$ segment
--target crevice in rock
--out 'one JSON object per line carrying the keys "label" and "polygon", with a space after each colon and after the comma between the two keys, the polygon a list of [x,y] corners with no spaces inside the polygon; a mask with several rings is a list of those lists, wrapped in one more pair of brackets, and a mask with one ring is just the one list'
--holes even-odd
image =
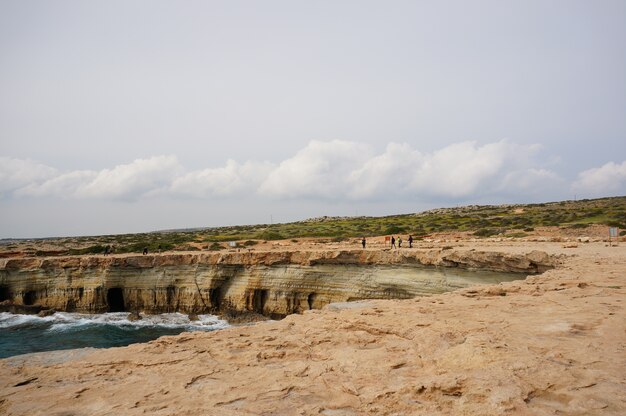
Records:
{"label": "crevice in rock", "polygon": [[123,290],[120,288],[109,288],[107,291],[107,312],[124,312],[125,310]]}
{"label": "crevice in rock", "polygon": [[166,287],[166,300],[167,310],[168,312],[172,312],[176,310],[176,305],[172,305],[175,298],[176,292],[176,287],[172,285]]}
{"label": "crevice in rock", "polygon": [[263,314],[264,309],[267,301],[269,291],[266,289],[253,289],[252,300],[251,304],[252,308],[252,311],[257,312],[255,313]]}
{"label": "crevice in rock", "polygon": [[[198,275],[194,274],[194,283],[196,287],[197,293],[203,305],[203,309],[204,311],[208,310],[208,306],[207,305],[201,290],[198,284],[197,280],[197,276]],[[209,294],[209,300],[211,303],[210,295],[210,291]]]}
{"label": "crevice in rock", "polygon": [[316,293],[310,293],[307,298],[307,301],[309,309],[314,309],[314,304],[316,296],[317,296]]}
{"label": "crevice in rock", "polygon": [[26,305],[33,305],[37,299],[37,295],[36,291],[30,290],[32,291],[27,291],[23,293],[22,300],[23,304]]}
{"label": "crevice in rock", "polygon": [[0,285],[0,302],[7,300],[12,300],[12,294],[8,286],[6,286],[2,285],[1,287]]}
{"label": "crevice in rock", "polygon": [[221,290],[219,286],[208,290],[210,291],[209,292],[209,297],[210,305],[213,310],[217,310],[220,308],[221,298]]}

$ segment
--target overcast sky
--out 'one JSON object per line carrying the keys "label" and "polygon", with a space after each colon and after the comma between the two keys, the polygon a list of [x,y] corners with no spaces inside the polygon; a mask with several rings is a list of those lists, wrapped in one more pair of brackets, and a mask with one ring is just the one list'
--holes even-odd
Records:
{"label": "overcast sky", "polygon": [[48,1],[0,0],[0,238],[106,234],[177,228],[289,221],[324,215],[385,215],[475,203],[535,202],[626,194],[626,0],[572,1],[238,1]]}

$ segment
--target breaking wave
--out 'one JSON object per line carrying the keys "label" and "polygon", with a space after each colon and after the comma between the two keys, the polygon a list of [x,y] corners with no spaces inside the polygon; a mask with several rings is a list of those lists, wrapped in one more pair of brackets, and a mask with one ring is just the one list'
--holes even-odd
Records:
{"label": "breaking wave", "polygon": [[88,314],[57,312],[50,316],[23,315],[4,312],[0,314],[0,358],[33,352],[90,347],[102,348],[123,346],[138,342],[146,342],[164,335],[175,335],[185,331],[211,331],[226,328],[230,324],[214,315],[198,315],[198,320],[190,320],[186,314],[172,313],[156,315],[141,315],[141,319],[130,321],[128,312]]}

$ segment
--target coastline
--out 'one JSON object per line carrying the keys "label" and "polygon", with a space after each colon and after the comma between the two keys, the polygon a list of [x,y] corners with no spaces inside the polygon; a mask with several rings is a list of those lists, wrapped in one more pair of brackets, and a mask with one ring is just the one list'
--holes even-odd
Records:
{"label": "coastline", "polygon": [[[384,247],[364,250],[345,245],[304,249],[294,244],[253,251],[203,252],[173,252],[149,255],[29,257],[0,259],[0,311],[44,313],[48,310],[88,313],[117,312],[140,312],[152,314],[178,312],[191,314],[210,313],[252,313],[278,318],[312,309],[319,309],[330,303],[362,299],[397,299],[442,292],[473,284],[472,280],[460,278],[464,274],[510,273],[515,278],[548,270],[559,265],[561,255],[551,255],[529,247],[525,252],[511,253],[485,248],[443,245],[393,250]],[[461,279],[446,279],[444,273],[455,274]],[[504,276],[498,281],[510,279]]]}
{"label": "coastline", "polygon": [[405,300],[369,300],[351,304],[333,304],[276,321],[229,328],[215,333],[186,333],[142,344],[87,353],[61,363],[13,358],[0,360],[0,410],[6,415],[47,414],[64,411],[76,414],[240,414],[465,414],[480,415],[513,414],[623,414],[626,410],[626,337],[624,333],[626,288],[626,246],[609,247],[600,242],[583,244],[573,249],[558,243],[535,243],[495,242],[478,244],[464,243],[466,247],[516,254],[535,249],[563,257],[559,267],[522,280],[489,286],[478,286],[444,294]]}

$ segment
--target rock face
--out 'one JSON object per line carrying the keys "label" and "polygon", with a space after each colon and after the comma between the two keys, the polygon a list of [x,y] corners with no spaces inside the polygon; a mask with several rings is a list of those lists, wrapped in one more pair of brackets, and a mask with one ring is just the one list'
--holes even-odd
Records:
{"label": "rock face", "polygon": [[[559,267],[537,276],[497,285],[474,287],[443,294],[406,300],[371,300],[330,305],[280,320],[233,327],[219,331],[187,333],[121,348],[75,350],[23,355],[0,360],[0,414],[8,416],[37,415],[257,415],[430,415],[436,416],[565,415],[595,416],[626,415],[626,331],[626,246],[610,247],[593,242],[576,249],[576,256],[567,256]],[[512,257],[538,246],[532,242],[503,246]],[[559,244],[541,243],[540,248],[558,255],[572,252]]]}
{"label": "rock face", "polygon": [[[536,251],[525,254],[504,254],[496,252],[430,249],[405,251],[356,250],[350,251],[191,253],[143,256],[24,258],[0,260],[0,302],[9,300],[15,305],[51,308],[58,310],[97,313],[103,312],[138,311],[149,313],[175,312],[198,313],[222,310],[251,311],[271,316],[282,316],[311,309],[318,309],[329,303],[360,299],[383,298],[407,298],[426,293],[434,293],[465,286],[470,283],[448,281],[440,276],[447,274],[442,270],[421,278],[415,275],[415,269],[421,266],[443,266],[447,268],[474,269],[531,274],[551,269],[559,262],[558,258]],[[405,272],[413,270],[410,276]]]}

